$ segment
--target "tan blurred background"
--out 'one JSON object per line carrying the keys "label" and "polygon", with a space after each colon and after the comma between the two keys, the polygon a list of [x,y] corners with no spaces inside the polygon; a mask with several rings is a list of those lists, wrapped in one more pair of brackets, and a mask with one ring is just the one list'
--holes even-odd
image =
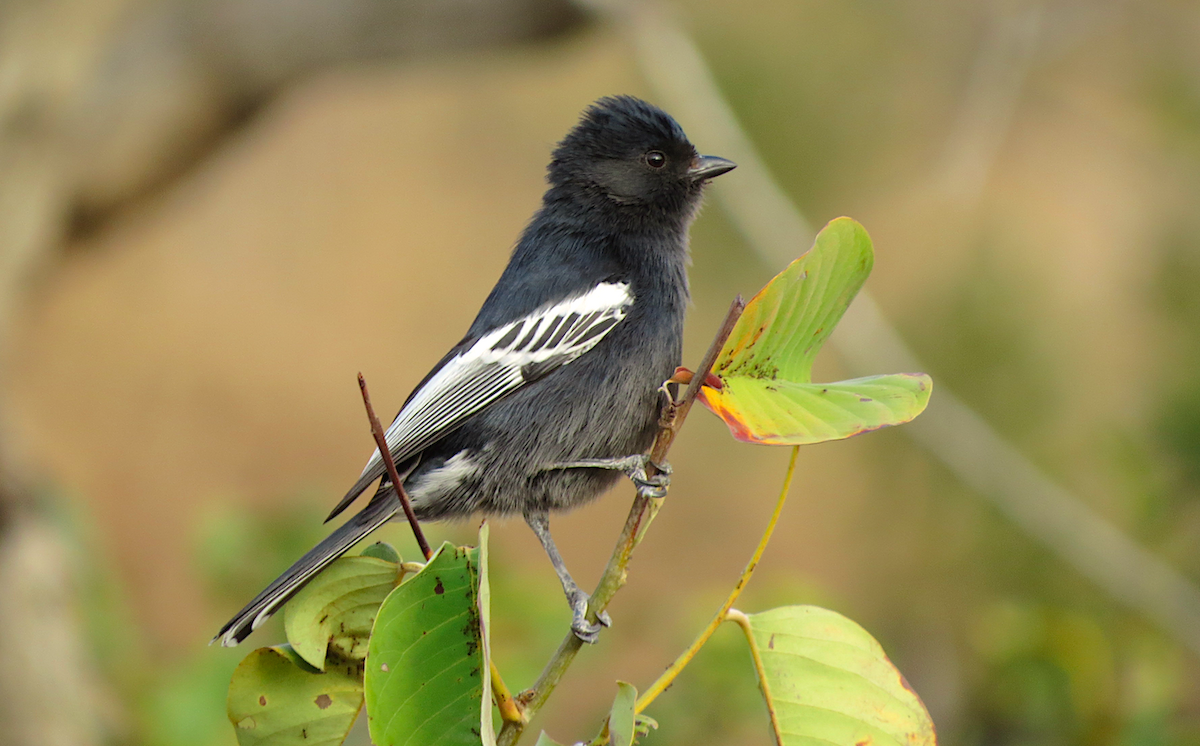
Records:
{"label": "tan blurred background", "polygon": [[[15,0],[0,6],[0,426],[0,744],[233,744],[222,701],[229,673],[244,653],[204,647],[217,626],[321,533],[320,519],[372,447],[353,376],[365,373],[377,406],[388,415],[469,323],[539,198],[549,150],[592,99],[617,92],[655,97],[626,32],[600,17],[551,0],[281,2],[214,0]],[[868,287],[937,383],[958,395],[1051,478],[1191,582],[1200,582],[1200,117],[1200,6],[1188,2],[896,3],[681,0],[675,7],[749,136],[792,199],[814,225],[848,213],[872,232],[878,258]],[[902,428],[802,450],[794,500],[741,607],[816,602],[854,617],[878,637],[930,707],[944,744],[1200,744],[1200,657],[1136,606],[1092,583],[916,446]],[[787,452],[735,443],[717,419],[697,410],[673,452],[673,490],[611,611],[616,626],[581,656],[539,723],[562,741],[590,736],[618,678],[646,685],[707,619],[748,558],[782,478]],[[768,744],[769,734],[747,656],[727,630],[651,711],[661,725],[648,744]],[[529,685],[569,623],[555,578],[531,532],[513,520],[493,530],[498,657],[513,687]],[[775,271],[748,247],[723,210],[711,203],[693,230],[693,297],[686,360],[695,363],[734,293],[753,294]],[[629,502],[624,487],[592,506],[556,520],[555,533],[573,572],[587,586],[599,576]],[[472,525],[433,525],[430,538],[471,541]],[[831,349],[818,366],[828,379],[851,374]],[[414,555],[406,530],[387,528],[387,539]],[[740,189],[737,170],[715,189]],[[275,626],[250,642],[278,642]]]}

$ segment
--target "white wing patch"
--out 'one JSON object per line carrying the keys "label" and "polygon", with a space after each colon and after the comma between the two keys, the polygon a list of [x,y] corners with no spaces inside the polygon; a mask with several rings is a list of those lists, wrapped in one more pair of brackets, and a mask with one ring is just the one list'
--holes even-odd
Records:
{"label": "white wing patch", "polygon": [[[626,315],[634,299],[627,283],[601,283],[588,292],[541,308],[523,318],[500,327],[484,335],[462,354],[448,362],[416,393],[388,429],[385,440],[398,461],[418,452],[465,419],[507,394],[576,359],[600,342]],[[364,476],[379,465],[381,459],[377,449],[363,471]]]}
{"label": "white wing patch", "polygon": [[477,464],[471,460],[469,451],[461,451],[448,459],[440,468],[424,473],[421,478],[413,483],[406,484],[408,493],[414,504],[434,500],[441,495],[452,490],[462,482],[475,474],[479,468]]}

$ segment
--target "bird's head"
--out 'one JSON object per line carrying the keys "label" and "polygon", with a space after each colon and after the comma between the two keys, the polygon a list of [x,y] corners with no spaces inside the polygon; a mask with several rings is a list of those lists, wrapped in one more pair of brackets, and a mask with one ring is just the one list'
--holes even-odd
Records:
{"label": "bird's head", "polygon": [[549,169],[550,184],[571,195],[640,212],[648,210],[686,217],[694,211],[705,182],[734,168],[735,164],[722,158],[699,155],[676,121],[659,108],[630,95],[601,98],[585,111],[580,121],[556,147]]}

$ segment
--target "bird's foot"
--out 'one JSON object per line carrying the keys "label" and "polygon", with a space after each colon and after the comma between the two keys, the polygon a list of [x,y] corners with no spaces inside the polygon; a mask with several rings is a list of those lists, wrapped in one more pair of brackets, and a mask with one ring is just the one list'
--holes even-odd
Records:
{"label": "bird's foot", "polygon": [[607,612],[602,611],[597,614],[598,622],[594,624],[588,621],[587,615],[590,597],[580,589],[576,588],[568,593],[568,601],[572,609],[573,615],[571,629],[574,635],[584,643],[595,644],[598,640],[601,629],[610,627],[612,622]]}
{"label": "bird's foot", "polygon": [[[601,468],[621,471],[633,482],[640,496],[646,498],[661,498],[666,496],[672,470],[668,462],[656,463],[646,454],[638,454],[624,457],[607,459],[588,459],[554,464],[547,468],[553,469],[576,468]],[[652,465],[658,473],[649,477],[647,470]]]}
{"label": "bird's foot", "polygon": [[[652,461],[648,455],[642,455],[637,465],[625,471],[626,475],[634,484],[639,496],[645,498],[664,498],[669,487],[672,470],[670,464],[664,461],[660,464]],[[647,466],[653,466],[657,472],[653,477],[647,474]]]}

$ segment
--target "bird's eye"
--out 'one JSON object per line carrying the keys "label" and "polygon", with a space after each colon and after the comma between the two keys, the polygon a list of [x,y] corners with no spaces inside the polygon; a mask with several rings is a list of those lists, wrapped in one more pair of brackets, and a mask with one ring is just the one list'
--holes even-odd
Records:
{"label": "bird's eye", "polygon": [[656,169],[662,168],[666,163],[666,155],[659,151],[652,151],[646,154],[646,161],[649,166]]}

